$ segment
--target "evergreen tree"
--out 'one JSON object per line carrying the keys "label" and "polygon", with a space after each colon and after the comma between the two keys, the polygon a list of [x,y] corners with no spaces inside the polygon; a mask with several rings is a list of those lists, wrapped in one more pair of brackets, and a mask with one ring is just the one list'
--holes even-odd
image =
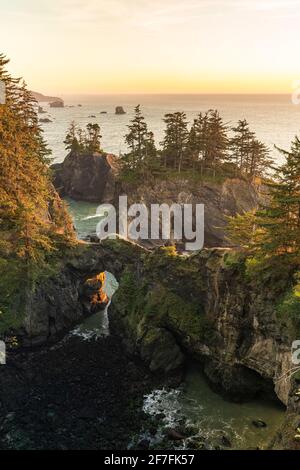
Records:
{"label": "evergreen tree", "polygon": [[71,151],[74,152],[80,151],[82,143],[82,137],[81,139],[82,134],[82,130],[79,131],[79,129],[75,122],[76,121],[72,121],[67,132],[64,142],[66,149]]}
{"label": "evergreen tree", "polygon": [[278,168],[276,175],[276,181],[268,184],[271,195],[271,203],[259,213],[259,224],[265,231],[265,236],[262,246],[262,250],[267,253],[276,254],[288,253],[300,255],[300,139],[296,136],[289,151],[278,149],[286,158],[286,162]]}
{"label": "evergreen tree", "polygon": [[247,175],[251,177],[263,177],[267,175],[268,171],[272,166],[274,162],[270,155],[270,151],[268,147],[264,144],[258,140],[254,138],[250,143],[249,150],[249,157],[247,161],[247,166],[245,170]]}
{"label": "evergreen tree", "polygon": [[246,169],[249,165],[250,151],[252,141],[254,137],[254,133],[250,131],[248,122],[244,119],[245,120],[239,120],[237,126],[232,128],[234,135],[231,140],[230,143],[232,153],[231,154],[231,160],[234,164],[237,172],[244,173]]}
{"label": "evergreen tree", "polygon": [[100,133],[101,132],[100,127],[99,125],[95,123],[96,124],[89,123],[87,126],[87,139],[88,139],[87,143],[87,147],[88,151],[93,152],[101,152],[101,139],[102,137]]}
{"label": "evergreen tree", "polygon": [[135,114],[128,127],[128,132],[125,137],[125,141],[129,148],[129,152],[122,156],[122,160],[123,172],[133,172],[141,175],[146,178],[150,177],[159,170],[159,161],[157,157],[157,151],[155,146],[154,135],[151,131],[148,130],[148,127],[139,105],[135,106]]}
{"label": "evergreen tree", "polygon": [[214,176],[216,175],[217,168],[221,166],[223,162],[227,160],[228,145],[227,128],[219,114],[220,113],[216,110],[212,111],[208,111],[208,115],[206,144],[205,155],[205,165],[209,168],[211,168]]}
{"label": "evergreen tree", "polygon": [[229,226],[229,238],[234,241],[239,241],[240,245],[246,247],[263,258],[268,259],[280,255],[287,255],[299,264],[300,262],[300,141],[297,136],[292,143],[290,151],[278,149],[286,158],[285,163],[277,169],[274,181],[268,183],[269,190],[268,199],[268,204],[254,214],[247,213],[230,219]]}
{"label": "evergreen tree", "polygon": [[[55,197],[55,192],[51,182],[48,166],[50,152],[44,142],[36,111],[36,102],[26,87],[25,83],[11,77],[6,69],[8,61],[4,55],[0,54],[0,80],[5,83],[6,93],[6,101],[4,105],[0,105],[0,240],[0,265],[5,266],[7,276],[13,271],[13,277],[19,280],[19,293],[24,292],[25,298],[32,285],[35,275],[42,267],[49,253],[54,250],[59,243],[68,243],[72,237],[71,222],[66,214],[66,229],[62,231],[49,216],[49,208]],[[0,283],[1,295],[5,295],[5,286]]]}
{"label": "evergreen tree", "polygon": [[187,127],[186,114],[182,112],[177,112],[165,115],[164,119],[165,125],[166,123],[165,136],[162,145],[163,149],[162,153],[165,167],[168,168],[172,168],[180,173],[185,163],[184,158],[186,154],[186,148],[188,140],[189,135]]}

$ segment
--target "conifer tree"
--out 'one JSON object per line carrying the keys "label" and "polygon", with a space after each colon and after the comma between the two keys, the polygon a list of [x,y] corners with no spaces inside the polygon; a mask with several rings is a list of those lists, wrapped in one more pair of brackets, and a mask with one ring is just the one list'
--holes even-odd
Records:
{"label": "conifer tree", "polygon": [[278,149],[286,158],[285,163],[278,168],[274,180],[266,184],[269,188],[268,203],[254,214],[247,213],[230,219],[229,226],[229,238],[234,241],[239,240],[239,244],[246,247],[251,251],[266,259],[278,256],[289,256],[289,258],[299,264],[300,262],[300,140],[296,136],[289,151]]}
{"label": "conifer tree", "polygon": [[[58,228],[55,221],[49,217],[49,208],[55,197],[55,192],[51,182],[48,166],[50,152],[44,142],[36,111],[37,103],[27,89],[26,84],[19,79],[15,79],[10,76],[6,69],[8,61],[4,55],[0,53],[0,80],[5,83],[6,93],[6,101],[4,105],[0,105],[0,240],[0,265],[5,266],[8,276],[13,272],[13,277],[19,280],[19,293],[23,289],[25,297],[31,287],[35,275],[42,267],[48,255],[61,243],[70,243],[73,234],[69,217],[64,213],[67,230],[61,230],[62,226]],[[2,284],[0,282],[0,290],[3,294]]]}
{"label": "conifer tree", "polygon": [[230,159],[234,164],[236,169],[236,173],[244,173],[249,164],[249,160],[251,144],[254,137],[254,133],[250,131],[248,122],[244,119],[245,120],[239,120],[237,126],[232,128],[234,135],[230,141],[231,151],[231,155]]}
{"label": "conifer tree", "polygon": [[102,139],[100,127],[96,122],[95,124],[89,123],[87,126],[87,144],[86,146],[88,151],[92,152],[101,152],[101,137]]}
{"label": "conifer tree", "polygon": [[207,166],[212,169],[213,176],[217,175],[216,174],[217,168],[221,166],[223,162],[227,159],[228,145],[227,128],[222,119],[218,111],[214,110],[215,111],[209,111],[208,115],[207,130],[205,160]]}
{"label": "conifer tree", "polygon": [[64,142],[65,145],[67,150],[69,150],[73,152],[79,151],[81,147],[82,141],[83,140],[79,138],[82,136],[82,131],[80,128],[80,133],[78,127],[75,122],[76,121],[72,121],[67,132]]}
{"label": "conifer tree", "polygon": [[189,133],[187,127],[186,114],[182,112],[177,112],[173,113],[165,114],[164,121],[166,125],[165,136],[162,145],[163,149],[162,153],[164,161],[165,168],[172,168],[180,173],[185,163],[184,158],[186,154],[186,148],[188,140]]}
{"label": "conifer tree", "polygon": [[135,106],[135,114],[128,127],[128,132],[125,137],[125,142],[129,148],[129,152],[122,156],[122,165],[125,172],[131,171],[141,175],[146,178],[150,177],[159,170],[159,161],[157,157],[157,151],[155,146],[154,135],[148,128],[147,124],[141,110],[140,105]]}
{"label": "conifer tree", "polygon": [[292,143],[289,151],[278,149],[286,158],[285,163],[278,168],[276,175],[276,181],[268,184],[271,194],[271,203],[259,213],[259,224],[265,231],[264,241],[262,245],[262,250],[267,253],[281,254],[286,253],[295,254],[300,256],[300,139],[296,136]]}

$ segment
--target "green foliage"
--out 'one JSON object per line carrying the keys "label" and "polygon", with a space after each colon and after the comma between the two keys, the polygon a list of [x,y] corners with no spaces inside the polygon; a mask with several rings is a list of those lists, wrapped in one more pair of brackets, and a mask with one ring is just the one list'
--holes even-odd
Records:
{"label": "green foliage", "polygon": [[132,184],[138,184],[142,178],[148,180],[157,178],[168,179],[176,175],[182,175],[196,181],[216,181],[225,177],[243,176],[247,178],[264,177],[267,173],[273,162],[269,155],[269,149],[257,139],[254,133],[250,131],[247,121],[239,121],[237,126],[232,128],[234,136],[230,138],[228,134],[229,128],[223,121],[217,110],[210,110],[205,113],[200,113],[189,128],[185,113],[181,112],[168,113],[164,117],[165,129],[160,151],[155,148],[154,137],[153,133],[148,131],[148,126],[141,112],[140,105],[135,108],[135,115],[128,127],[129,133],[124,137],[130,151],[121,157],[122,170],[119,179]]}
{"label": "green foliage", "polygon": [[245,254],[239,251],[233,250],[225,254],[223,258],[223,267],[230,269],[236,269],[240,271],[241,273],[245,273],[246,265],[246,261]]}
{"label": "green foliage", "polygon": [[85,154],[86,153],[101,152],[101,134],[100,126],[96,123],[88,123],[85,130],[81,128],[73,121],[72,121],[66,135],[64,142],[67,150],[73,152]]}
{"label": "green foliage", "polygon": [[[292,143],[290,151],[281,151],[286,157],[285,163],[277,169],[275,180],[266,184],[269,188],[269,196],[267,204],[258,210],[229,218],[229,223],[227,228],[228,238],[251,253],[252,257],[248,264],[249,271],[272,269],[279,260],[283,267],[286,264],[296,267],[300,265],[300,141],[297,136]],[[280,264],[276,267],[281,270]]]}
{"label": "green foliage", "polygon": [[270,157],[270,151],[267,146],[257,139],[254,132],[250,131],[248,122],[245,120],[239,120],[237,126],[232,128],[234,135],[230,140],[230,155],[228,156],[228,160],[233,162],[238,173],[253,177],[265,176],[266,171],[272,166],[273,161]]}
{"label": "green foliage", "polygon": [[0,106],[0,264],[2,268],[1,285],[0,289],[1,331],[20,322],[21,314],[27,307],[27,296],[33,287],[38,274],[47,264],[47,259],[50,253],[55,251],[61,242],[69,243],[73,236],[72,223],[67,213],[62,211],[61,217],[48,217],[51,210],[55,211],[55,200],[59,199],[53,188],[48,167],[50,152],[43,139],[42,131],[39,125],[36,110],[37,103],[21,80],[12,78],[6,69],[8,62],[4,55],[0,54],[0,80],[4,82],[6,90],[6,103]]}
{"label": "green foliage", "polygon": [[155,145],[153,132],[149,131],[146,121],[141,112],[140,105],[135,107],[135,115],[128,127],[128,132],[125,137],[125,141],[129,149],[129,152],[121,156],[121,179],[128,182],[135,182],[141,178],[146,179],[152,178],[159,170],[159,161],[157,151]]}
{"label": "green foliage", "polygon": [[300,331],[300,271],[295,277],[297,284],[291,288],[289,292],[285,295],[278,305],[277,308],[277,312],[279,317],[288,321],[291,321],[294,331],[294,338],[299,337]]}

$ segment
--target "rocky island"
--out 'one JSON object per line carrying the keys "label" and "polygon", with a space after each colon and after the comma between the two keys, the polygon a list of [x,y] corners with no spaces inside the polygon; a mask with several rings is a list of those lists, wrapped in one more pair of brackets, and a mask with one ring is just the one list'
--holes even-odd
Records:
{"label": "rocky island", "polygon": [[122,115],[126,114],[126,113],[123,107],[121,106],[117,106],[115,112],[116,115]]}

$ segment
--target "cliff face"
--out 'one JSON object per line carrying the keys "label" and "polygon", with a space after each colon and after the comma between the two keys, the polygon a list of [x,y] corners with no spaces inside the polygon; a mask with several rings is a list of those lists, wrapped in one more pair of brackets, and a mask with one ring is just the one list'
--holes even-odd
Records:
{"label": "cliff face", "polygon": [[38,282],[35,291],[31,294],[29,313],[24,322],[23,329],[27,343],[41,343],[70,327],[92,311],[87,308],[83,294],[83,286],[86,279],[105,270],[113,273],[121,284],[113,299],[113,305],[110,310],[112,327],[119,332],[131,352],[138,354],[155,371],[164,373],[182,366],[186,355],[191,356],[203,363],[206,374],[215,385],[234,398],[254,395],[268,384],[283,403],[287,405],[292,386],[290,379],[278,380],[292,367],[291,344],[297,337],[297,331],[288,319],[279,318],[277,307],[290,285],[290,273],[274,275],[265,280],[249,279],[244,273],[244,260],[234,256],[231,249],[206,249],[190,257],[174,256],[169,249],[159,249],[151,253],[135,246],[121,241],[107,241],[100,245],[90,245],[80,244],[69,250],[57,265],[54,274]]}
{"label": "cliff face", "polygon": [[[114,324],[119,325],[131,349],[137,351],[143,357],[147,349],[147,360],[151,365],[151,353],[149,345],[155,341],[154,337],[158,337],[167,332],[173,336],[173,340],[183,353],[192,356],[202,362],[207,375],[215,385],[234,398],[253,396],[269,387],[274,388],[278,398],[287,405],[291,388],[291,379],[279,380],[292,366],[291,359],[291,345],[297,334],[287,323],[279,320],[276,308],[288,285],[288,277],[279,280],[274,278],[262,283],[247,278],[243,272],[243,262],[230,262],[231,251],[222,249],[215,250],[205,250],[190,258],[175,257],[168,255],[149,254],[147,258],[143,274],[125,273],[121,279],[120,288],[114,299]],[[135,294],[131,304],[127,299],[128,284],[134,285]],[[178,352],[174,349],[174,368],[178,365]],[[169,358],[166,363],[170,369],[172,362]]]}
{"label": "cliff face", "polygon": [[63,163],[52,165],[52,169],[54,174],[54,184],[59,193],[63,197],[69,197],[75,200],[79,200],[91,202],[108,202],[113,200],[115,191],[115,156],[97,153],[87,154],[79,154],[75,152],[71,152],[65,159]]}
{"label": "cliff face", "polygon": [[[160,180],[150,183],[140,181],[139,185],[118,181],[118,160],[114,155],[98,154],[92,154],[80,155],[75,152],[71,152],[62,163],[53,165],[54,175],[54,185],[62,197],[66,196],[76,200],[101,203],[106,202],[113,203],[117,209],[119,195],[128,195],[128,205],[135,203],[144,203],[150,209],[151,204],[166,204],[170,206],[174,203],[183,204],[205,204],[205,247],[225,246],[229,244],[225,237],[224,229],[226,225],[226,216],[233,215],[256,208],[262,197],[261,187],[240,178],[229,178],[221,182],[209,181],[205,182],[195,181],[191,179],[177,177],[173,179]],[[149,246],[165,245],[166,240],[140,240],[144,245]]]}
{"label": "cliff face", "polygon": [[[260,187],[240,178],[229,178],[220,183],[214,182],[197,182],[187,179],[176,178],[165,181],[158,181],[152,184],[145,185],[141,184],[138,188],[133,188],[129,185],[123,183],[120,192],[128,195],[128,203],[144,203],[148,208],[152,204],[160,204],[165,203],[171,206],[173,203],[184,204],[193,204],[193,208],[197,204],[204,204],[205,210],[205,247],[228,246],[229,242],[225,239],[224,229],[226,225],[226,216],[230,216],[248,211],[257,207],[261,197],[260,192]],[[152,240],[152,245],[163,245],[165,241]]]}
{"label": "cliff face", "polygon": [[89,245],[81,244],[65,255],[55,274],[39,283],[30,299],[30,308],[18,336],[25,345],[39,344],[55,338],[91,312],[85,301],[83,287],[87,278],[106,270],[112,272],[120,283],[119,289],[113,298],[113,304],[109,309],[111,330],[119,335],[129,353],[139,356],[152,372],[165,375],[180,371],[189,357],[201,363],[205,373],[214,387],[230,398],[238,401],[254,397],[262,393],[275,396],[288,407],[289,413],[283,436],[278,438],[274,447],[296,447],[293,424],[300,421],[300,401],[296,392],[300,385],[299,373],[291,378],[288,373],[292,366],[291,344],[300,335],[290,318],[279,318],[277,307],[290,287],[291,272],[280,272],[259,280],[247,277],[245,270],[245,260],[230,249],[206,249],[190,257],[175,256],[170,249],[159,249],[151,253],[131,244],[119,241],[108,241],[100,245]]}

